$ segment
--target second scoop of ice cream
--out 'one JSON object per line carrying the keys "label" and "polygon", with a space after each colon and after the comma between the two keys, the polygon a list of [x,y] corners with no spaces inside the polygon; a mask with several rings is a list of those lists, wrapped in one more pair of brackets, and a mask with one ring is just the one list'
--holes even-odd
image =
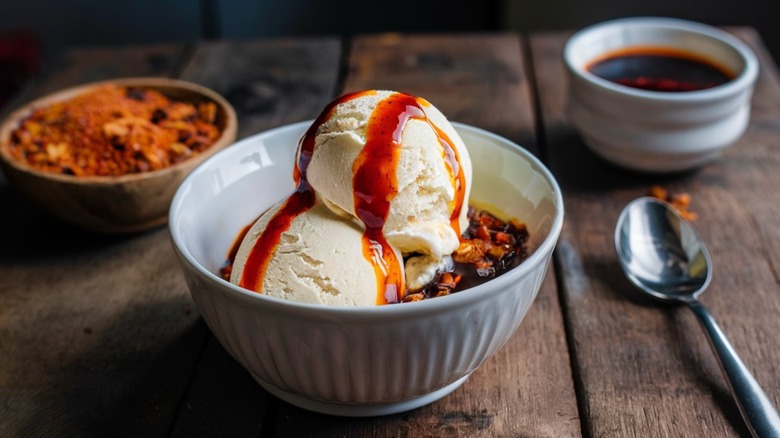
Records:
{"label": "second scoop of ice cream", "polygon": [[[346,306],[376,305],[376,294],[377,286],[372,265],[363,257],[361,241],[363,232],[358,225],[345,221],[319,202],[293,219],[288,229],[282,233],[274,254],[265,268],[260,289],[264,294],[298,302]],[[242,277],[253,248],[273,217],[278,213],[283,204],[279,204],[262,215],[249,230],[236,256],[231,281],[238,284]],[[249,271],[248,275],[256,274]]]}
{"label": "second scoop of ice cream", "polygon": [[[383,228],[384,234],[389,243],[405,254],[418,252],[430,255],[437,259],[447,256],[458,248],[460,231],[467,226],[467,204],[471,183],[471,163],[467,150],[460,137],[443,114],[424,99],[390,91],[376,91],[358,96],[335,107],[331,115],[317,130],[315,145],[307,173],[310,184],[330,207],[358,219],[355,198],[365,190],[355,176],[356,161],[372,140],[371,128],[389,126],[394,132],[384,134],[381,141],[399,143],[395,174],[397,184]],[[381,119],[384,114],[391,119],[389,123]],[[392,111],[393,106],[401,111]]]}

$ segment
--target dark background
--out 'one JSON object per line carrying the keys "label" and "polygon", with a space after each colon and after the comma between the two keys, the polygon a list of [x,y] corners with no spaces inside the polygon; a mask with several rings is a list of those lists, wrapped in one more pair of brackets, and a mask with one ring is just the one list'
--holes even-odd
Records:
{"label": "dark background", "polygon": [[80,0],[0,0],[0,94],[12,94],[21,82],[37,71],[66,47],[129,44],[142,44],[205,39],[321,35],[339,36],[396,31],[405,32],[532,31],[576,29],[608,19],[629,16],[665,16],[689,19],[720,26],[749,25],[758,30],[776,60],[780,58],[780,2],[773,0],[508,0],[465,1],[396,0],[390,1],[362,0],[331,1],[301,0],[142,0],[132,1]]}

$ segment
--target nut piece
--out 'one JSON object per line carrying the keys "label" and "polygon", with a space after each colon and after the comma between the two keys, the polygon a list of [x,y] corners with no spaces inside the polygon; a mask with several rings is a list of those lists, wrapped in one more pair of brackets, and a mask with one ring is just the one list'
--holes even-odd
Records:
{"label": "nut piece", "polygon": [[660,186],[656,185],[650,188],[649,195],[667,202],[674,207],[683,218],[689,221],[694,221],[698,218],[698,214],[689,210],[691,202],[690,194],[684,192],[682,193],[671,193],[666,189]]}

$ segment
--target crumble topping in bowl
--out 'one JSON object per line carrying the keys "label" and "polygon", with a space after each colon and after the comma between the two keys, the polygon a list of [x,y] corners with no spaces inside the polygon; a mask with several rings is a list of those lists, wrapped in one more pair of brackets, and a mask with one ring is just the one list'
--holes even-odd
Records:
{"label": "crumble topping in bowl", "polygon": [[19,162],[41,171],[79,176],[115,176],[162,169],[203,152],[218,139],[220,132],[215,123],[217,108],[214,102],[189,103],[170,99],[156,90],[120,86],[107,84],[74,98],[34,110],[12,133],[10,143],[6,145],[11,156]]}

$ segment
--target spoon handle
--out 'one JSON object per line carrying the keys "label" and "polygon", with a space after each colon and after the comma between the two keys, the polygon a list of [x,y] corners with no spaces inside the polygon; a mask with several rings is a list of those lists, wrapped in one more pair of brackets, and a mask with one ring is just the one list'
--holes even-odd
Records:
{"label": "spoon handle", "polygon": [[709,336],[713,348],[717,354],[721,367],[726,376],[741,413],[753,436],[759,438],[780,438],[780,417],[774,406],[745,365],[740,359],[709,311],[696,300],[686,302],[696,315]]}

